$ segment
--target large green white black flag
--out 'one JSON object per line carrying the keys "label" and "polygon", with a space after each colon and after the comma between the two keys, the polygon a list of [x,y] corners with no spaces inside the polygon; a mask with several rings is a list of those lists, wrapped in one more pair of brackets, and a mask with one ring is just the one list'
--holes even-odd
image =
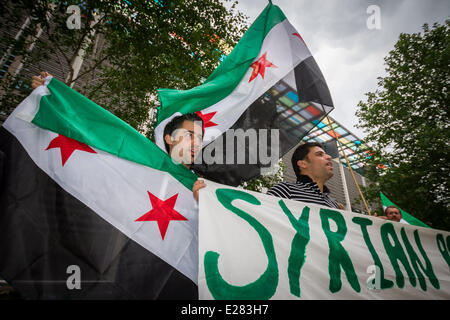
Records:
{"label": "large green white black flag", "polygon": [[24,297],[34,299],[156,299],[197,298],[198,208],[191,191],[197,177],[182,165],[173,163],[171,158],[145,137],[115,116],[55,79],[51,79],[48,85],[39,87],[16,108],[0,129],[0,152],[2,156],[0,206],[0,275]]}
{"label": "large green white black flag", "polygon": [[202,85],[188,90],[158,89],[160,104],[155,135],[157,145],[164,149],[163,133],[165,125],[176,115],[195,112],[204,120],[205,128],[202,157],[197,160],[198,164],[196,170],[208,179],[235,186],[260,174],[261,170],[277,162],[280,157],[300,142],[303,137],[328,113],[333,109],[332,100],[323,76],[319,68],[298,31],[292,26],[278,7],[269,3],[232,51]]}

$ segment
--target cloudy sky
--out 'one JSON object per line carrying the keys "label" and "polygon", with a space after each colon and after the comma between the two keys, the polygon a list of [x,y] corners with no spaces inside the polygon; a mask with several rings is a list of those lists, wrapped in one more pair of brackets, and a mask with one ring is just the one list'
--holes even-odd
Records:
{"label": "cloudy sky", "polygon": [[[377,88],[377,77],[384,75],[384,58],[393,48],[401,33],[416,33],[421,31],[424,23],[431,25],[435,22],[443,24],[445,20],[450,18],[450,0],[302,0],[273,0],[272,3],[280,7],[290,22],[302,36],[319,66],[326,80],[332,96],[335,108],[330,115],[348,129],[361,138],[365,136],[361,129],[355,127],[358,121],[355,115],[356,107],[360,100],[365,100],[365,93],[373,91]],[[253,22],[268,3],[268,0],[240,0],[237,6],[238,10],[249,16],[249,23]],[[367,12],[369,5],[377,5],[380,10],[380,29],[368,29],[367,20],[373,15],[373,11]]]}

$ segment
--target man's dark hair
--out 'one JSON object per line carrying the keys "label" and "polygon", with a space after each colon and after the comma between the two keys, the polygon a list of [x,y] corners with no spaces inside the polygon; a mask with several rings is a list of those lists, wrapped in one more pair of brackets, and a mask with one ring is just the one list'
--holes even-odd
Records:
{"label": "man's dark hair", "polygon": [[300,160],[304,160],[312,147],[318,147],[323,148],[323,146],[318,142],[307,142],[297,147],[292,156],[291,160],[293,169],[296,175],[297,179],[300,178],[300,173],[301,175],[300,169],[297,163]]}
{"label": "man's dark hair", "polygon": [[202,124],[202,136],[204,132],[204,123],[202,118],[195,113],[189,113],[187,114],[174,117],[169,123],[168,122],[164,129],[163,138],[166,150],[169,153],[170,148],[169,147],[165,140],[165,137],[167,134],[172,135],[173,132],[177,129],[181,128],[184,122],[184,121],[201,122]]}
{"label": "man's dark hair", "polygon": [[387,210],[390,209],[394,208],[398,210],[401,215],[401,211],[397,206],[393,205],[391,205],[387,207],[386,208],[384,211],[385,215],[387,215]]}

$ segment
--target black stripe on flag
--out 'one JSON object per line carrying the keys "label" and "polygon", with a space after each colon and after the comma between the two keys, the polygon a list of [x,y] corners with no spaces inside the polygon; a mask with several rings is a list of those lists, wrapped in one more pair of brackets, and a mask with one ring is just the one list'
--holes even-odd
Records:
{"label": "black stripe on flag", "polygon": [[[261,175],[261,168],[266,168],[270,166],[262,162],[259,156],[259,129],[267,129],[267,145],[271,146],[270,129],[279,129],[278,153],[280,158],[300,142],[318,122],[322,120],[333,108],[332,100],[324,78],[313,57],[309,57],[294,68],[295,84],[285,78],[281,80],[251,104],[230,129],[236,130],[241,129],[245,131],[251,129],[256,130],[258,143],[251,144],[247,137],[245,144],[238,144],[236,138],[233,148],[227,149],[226,138],[227,132],[203,148],[202,160],[204,160],[206,150],[220,150],[222,145],[223,150],[222,163],[208,164],[204,161],[200,164],[196,164],[191,167],[200,176],[216,182],[233,186],[238,186],[244,182]],[[246,164],[238,164],[237,159],[243,153],[245,154]],[[249,164],[250,156],[257,157],[256,164]],[[269,156],[277,151],[269,148],[264,154]],[[227,156],[231,153],[233,164],[226,163]]]}
{"label": "black stripe on flag", "polygon": [[[0,190],[0,275],[21,294],[22,298],[33,299],[198,299],[197,285],[170,265],[129,238],[63,189],[34,163],[17,139],[1,126],[0,131]],[[79,267],[81,276],[80,289],[69,289],[66,283],[71,274],[66,271],[71,264]]]}

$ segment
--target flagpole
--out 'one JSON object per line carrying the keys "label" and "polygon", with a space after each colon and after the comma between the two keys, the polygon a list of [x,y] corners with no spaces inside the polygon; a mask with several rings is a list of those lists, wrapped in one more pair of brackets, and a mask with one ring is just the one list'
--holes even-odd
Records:
{"label": "flagpole", "polygon": [[356,180],[353,170],[345,153],[341,142],[338,137],[338,135],[334,130],[331,124],[331,122],[329,118],[327,113],[326,113],[324,108],[322,104],[322,106],[323,110],[326,116],[326,118],[330,127],[330,129],[334,134],[335,139],[337,140],[341,151],[344,156],[345,159],[352,176],[353,180],[362,199],[366,210],[367,211],[369,216],[371,216],[372,215],[369,208],[365,198]]}

